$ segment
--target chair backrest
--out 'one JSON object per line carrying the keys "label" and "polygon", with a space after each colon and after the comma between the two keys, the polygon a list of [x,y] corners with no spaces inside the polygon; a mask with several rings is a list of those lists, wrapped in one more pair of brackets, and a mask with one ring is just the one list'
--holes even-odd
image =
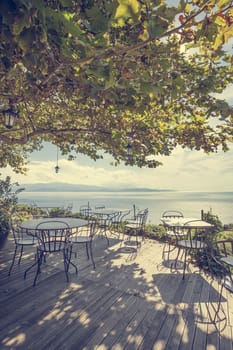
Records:
{"label": "chair backrest", "polygon": [[[71,233],[71,231],[67,223],[62,221],[45,221],[47,222],[42,222],[37,225],[35,232],[36,237],[37,237],[40,248],[42,250],[46,252],[54,252],[61,251],[69,241],[69,237]],[[51,224],[51,228],[47,228],[50,226]]]}
{"label": "chair backrest", "polygon": [[96,232],[96,221],[94,220],[90,220],[87,225],[78,227],[78,228],[74,234],[72,234],[72,237],[79,236],[90,238],[92,239],[94,236]]}
{"label": "chair backrest", "polygon": [[126,217],[130,214],[131,210],[127,210],[129,211],[123,211],[119,212],[119,216],[117,218],[118,221],[122,223],[123,223]]}
{"label": "chair backrest", "polygon": [[80,214],[81,214],[85,217],[89,217],[91,210],[92,210],[90,206],[88,205],[82,205],[79,210]]}
{"label": "chair backrest", "polygon": [[185,234],[186,231],[186,239],[194,241],[204,241],[207,243],[209,239],[210,238],[208,233],[207,232],[207,228],[204,224],[203,226],[203,221],[200,219],[193,219],[184,223],[182,229]]}
{"label": "chair backrest", "polygon": [[106,227],[111,225],[112,221],[113,221],[117,218],[119,213],[117,212],[107,213],[103,213],[99,212],[101,213],[95,213],[93,216],[96,220],[99,226],[104,226]]}
{"label": "chair backrest", "polygon": [[[27,231],[27,230],[20,227],[19,225],[14,224],[10,226],[10,229],[13,235],[15,245],[16,244],[23,244],[33,243],[33,241],[37,242],[35,236],[29,234],[31,233]],[[27,242],[28,240],[28,243]]]}
{"label": "chair backrest", "polygon": [[21,218],[15,209],[13,209],[10,214],[9,223],[8,221],[9,227],[9,229],[12,234],[14,239],[14,243],[17,244],[22,243],[23,239],[25,241],[27,238],[30,242],[32,239],[32,237],[26,233],[28,231],[20,227],[20,225],[22,221],[22,216]]}
{"label": "chair backrest", "polygon": [[233,256],[233,239],[226,239],[222,240],[219,240],[215,242],[216,253],[220,256],[225,256],[225,257],[229,256]]}
{"label": "chair backrest", "polygon": [[165,211],[162,215],[162,218],[175,218],[184,217],[182,212],[175,210],[167,210],[169,211]]}
{"label": "chair backrest", "polygon": [[143,228],[145,226],[148,216],[148,209],[144,209],[144,210],[139,211],[136,215],[135,219],[137,226]]}

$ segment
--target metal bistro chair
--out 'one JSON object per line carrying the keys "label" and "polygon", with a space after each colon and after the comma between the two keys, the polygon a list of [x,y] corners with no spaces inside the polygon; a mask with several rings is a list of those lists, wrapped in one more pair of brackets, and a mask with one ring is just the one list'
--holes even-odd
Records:
{"label": "metal bistro chair", "polygon": [[[72,244],[74,245],[81,244],[85,244],[86,248],[86,252],[88,260],[91,258],[94,270],[95,268],[95,262],[93,256],[92,242],[94,238],[96,231],[96,221],[94,220],[90,220],[86,226],[82,226],[78,228],[77,228],[76,232],[71,235],[69,239]],[[77,256],[77,252],[75,252],[76,258]]]}
{"label": "metal bistro chair", "polygon": [[162,216],[161,220],[166,231],[165,238],[166,240],[164,245],[162,254],[162,258],[165,259],[167,253],[167,259],[168,261],[170,257],[170,253],[176,249],[176,244],[178,240],[184,237],[184,231],[176,227],[172,227],[172,226],[167,224],[165,220],[170,219],[182,218],[184,217],[182,212],[175,210],[168,210],[163,213]]}
{"label": "metal bistro chair", "polygon": [[[178,249],[177,257],[176,257],[174,265],[176,268],[180,252],[182,251],[184,252],[183,271],[182,279],[186,278],[185,277],[185,271],[191,260],[188,261],[188,255],[192,255],[192,253],[205,252],[206,252],[207,255],[207,243],[205,242],[206,228],[203,228],[202,225],[203,221],[198,219],[194,220],[191,220],[185,223],[184,224],[182,228],[183,229],[184,239],[179,240],[176,242],[176,246]],[[171,265],[171,270],[173,266],[173,262]],[[194,226],[192,229],[192,225]]]}
{"label": "metal bistro chair", "polygon": [[116,216],[117,217],[114,217],[111,223],[111,232],[120,236],[120,233],[123,232],[124,228],[124,223],[127,222],[126,217],[130,214],[130,210],[124,211],[119,211]]}
{"label": "metal bistro chair", "polygon": [[17,224],[13,222],[10,220],[9,224],[10,228],[11,233],[12,232],[14,240],[15,248],[11,264],[8,272],[8,276],[10,276],[13,267],[15,262],[16,257],[19,251],[18,265],[19,263],[20,265],[24,250],[24,249],[30,247],[35,246],[37,242],[36,238],[32,236],[27,234],[27,231],[22,228]]}
{"label": "metal bistro chair", "polygon": [[129,241],[131,236],[135,236],[137,246],[139,245],[138,236],[139,235],[141,235],[143,241],[144,239],[145,227],[148,215],[148,209],[145,209],[140,211],[135,215],[135,219],[134,220],[130,220],[125,226],[125,230],[129,236]]}
{"label": "metal bistro chair", "polygon": [[[51,221],[51,228],[43,228],[43,224],[44,225],[48,226],[49,221],[39,223],[36,228],[35,233],[38,240],[37,251],[37,261],[35,265],[37,264],[37,269],[33,284],[35,287],[38,276],[41,271],[41,266],[43,261],[45,261],[45,257],[50,254],[61,253],[63,254],[63,260],[66,277],[67,282],[69,282],[69,278],[68,274],[70,263],[75,269],[77,275],[78,271],[76,265],[71,262],[72,247],[72,243],[70,241],[70,235],[71,231],[69,228],[68,224],[64,222],[59,220],[60,221]],[[26,270],[24,276],[26,279]]]}
{"label": "metal bistro chair", "polygon": [[89,218],[91,210],[92,210],[90,206],[88,205],[82,205],[79,210],[80,214],[85,218]]}
{"label": "metal bistro chair", "polygon": [[111,231],[112,222],[114,221],[118,214],[118,212],[104,213],[99,213],[95,212],[93,216],[97,222],[98,235],[105,237],[107,241],[108,247],[110,244],[108,236],[108,231],[112,232]]}
{"label": "metal bistro chair", "polygon": [[213,243],[213,247],[211,256],[212,260],[211,264],[210,264],[213,280],[217,279],[219,287],[219,298],[217,306],[215,310],[214,322],[217,318],[221,307],[222,296],[224,287],[232,292],[233,292],[233,278],[232,274],[233,262],[233,239],[224,239],[222,240],[218,240]]}

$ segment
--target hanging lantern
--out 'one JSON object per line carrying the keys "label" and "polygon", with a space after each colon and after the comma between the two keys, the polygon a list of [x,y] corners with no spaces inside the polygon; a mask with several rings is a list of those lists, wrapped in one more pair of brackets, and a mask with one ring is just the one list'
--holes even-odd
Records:
{"label": "hanging lantern", "polygon": [[127,151],[127,154],[128,160],[132,160],[133,156],[132,150],[132,146],[129,142],[126,147]]}
{"label": "hanging lantern", "polygon": [[58,146],[57,149],[57,163],[55,167],[55,173],[58,173],[60,169],[60,167],[58,165]]}
{"label": "hanging lantern", "polygon": [[55,167],[55,172],[58,173],[60,168],[59,167],[57,164]]}
{"label": "hanging lantern", "polygon": [[9,108],[8,110],[3,110],[2,113],[4,114],[5,120],[5,127],[9,129],[12,129],[14,125],[16,120],[18,117],[18,112],[14,111],[13,108]]}

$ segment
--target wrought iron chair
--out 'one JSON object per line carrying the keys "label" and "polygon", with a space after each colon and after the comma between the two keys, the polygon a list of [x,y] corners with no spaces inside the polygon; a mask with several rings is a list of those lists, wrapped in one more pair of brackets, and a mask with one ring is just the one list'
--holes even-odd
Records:
{"label": "wrought iron chair", "polygon": [[162,215],[161,220],[166,231],[165,237],[165,241],[166,240],[164,245],[162,254],[162,258],[165,259],[167,253],[167,259],[168,261],[170,257],[170,253],[176,249],[176,244],[178,240],[184,237],[184,232],[178,228],[176,227],[172,227],[166,223],[166,219],[182,218],[184,217],[182,212],[175,210],[167,210],[169,211],[165,211]]}
{"label": "wrought iron chair", "polygon": [[[213,246],[210,259],[211,259],[209,265],[213,280],[217,280],[219,288],[219,299],[217,305],[215,309],[215,315],[213,319],[214,322],[221,317],[219,315],[221,308],[221,304],[223,293],[223,289],[224,287],[232,292],[233,292],[233,278],[232,274],[233,262],[233,239],[224,239],[222,240],[218,240],[213,243]],[[219,321],[225,320],[226,315],[222,308],[222,312],[225,317]]]}
{"label": "wrought iron chair", "polygon": [[127,232],[128,238],[129,241],[131,237],[135,236],[137,247],[139,244],[138,238],[139,234],[142,238],[142,242],[144,240],[145,228],[146,223],[148,216],[148,209],[145,209],[140,211],[135,215],[135,219],[134,220],[130,220],[129,222],[125,224],[125,228],[124,237]]}
{"label": "wrought iron chair", "polygon": [[91,210],[92,210],[90,206],[88,205],[82,205],[79,210],[80,214],[85,218],[89,218]]}
{"label": "wrought iron chair", "polygon": [[[69,237],[69,241],[74,245],[79,244],[85,244],[86,248],[87,258],[91,258],[91,259],[93,266],[94,270],[95,268],[95,262],[93,256],[92,242],[96,232],[96,221],[92,220],[90,221],[89,221],[88,225],[84,226],[78,228],[75,233],[74,233]],[[77,256],[77,252],[75,252],[76,258]]]}
{"label": "wrought iron chair", "polygon": [[[72,248],[72,244],[70,241],[70,236],[71,232],[66,222],[60,221],[51,221],[51,228],[43,228],[43,224],[44,225],[48,226],[49,221],[39,223],[36,228],[35,235],[38,240],[37,251],[37,262],[32,266],[37,265],[37,269],[33,284],[35,287],[38,276],[41,271],[41,266],[44,259],[46,255],[57,253],[63,253],[63,258],[64,268],[67,282],[69,282],[69,278],[68,274],[70,263],[75,269],[77,275],[78,271],[77,266],[71,262]],[[24,276],[26,279],[26,270]],[[55,227],[57,228],[52,228],[52,226]]]}
{"label": "wrought iron chair", "polygon": [[[183,272],[182,279],[186,278],[185,277],[185,272],[191,260],[188,261],[188,255],[192,255],[192,253],[196,253],[201,252],[205,253],[207,256],[207,250],[208,246],[206,242],[206,229],[201,227],[203,222],[203,221],[198,219],[196,220],[192,220],[185,222],[182,228],[184,236],[185,235],[183,239],[179,240],[177,240],[176,245],[178,249],[177,257],[176,257],[174,265],[176,268],[178,260],[181,251],[183,251],[184,255],[183,264]],[[192,224],[194,224],[195,228],[192,228]],[[171,270],[173,266],[173,262],[171,265]],[[198,227],[198,223],[200,223],[200,227]]]}
{"label": "wrought iron chair", "polygon": [[213,260],[217,263],[217,267],[216,274],[220,273],[224,278],[223,279],[223,285],[231,291],[233,292],[233,278],[232,274],[233,262],[233,239],[225,239],[223,240],[217,240],[214,244],[213,252],[212,256]]}
{"label": "wrought iron chair", "polygon": [[100,210],[100,213],[95,212],[93,215],[93,217],[96,221],[97,223],[98,235],[105,237],[107,240],[108,247],[110,243],[108,236],[108,231],[112,232],[111,231],[112,222],[114,221],[118,214],[118,212],[103,213],[102,214]]}
{"label": "wrought iron chair", "polygon": [[127,222],[126,218],[130,213],[132,211],[128,210],[126,211],[119,211],[116,216],[112,221],[111,224],[111,232],[115,234],[120,235],[121,231],[122,233],[124,229],[124,223]]}
{"label": "wrought iron chair", "polygon": [[15,248],[11,264],[8,272],[8,276],[10,276],[13,267],[15,262],[16,257],[19,251],[18,265],[19,263],[20,265],[24,250],[24,249],[30,247],[35,246],[37,242],[36,238],[32,236],[27,234],[27,231],[21,228],[18,223],[14,222],[15,221],[10,220],[9,224],[10,228],[10,232],[12,232],[14,240]]}

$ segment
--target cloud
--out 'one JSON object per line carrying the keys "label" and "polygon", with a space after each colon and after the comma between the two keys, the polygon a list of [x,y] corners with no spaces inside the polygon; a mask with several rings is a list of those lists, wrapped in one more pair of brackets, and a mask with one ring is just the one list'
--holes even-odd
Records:
{"label": "cloud", "polygon": [[232,164],[233,150],[225,153],[221,152],[214,154],[207,155],[200,151],[191,151],[178,148],[169,156],[162,156],[157,158],[164,164],[156,169],[129,167],[123,166],[115,167],[107,165],[106,159],[94,162],[83,156],[74,161],[69,161],[65,159],[59,159],[59,164],[60,170],[58,174],[55,173],[55,161],[47,160],[43,161],[33,160],[29,163],[29,170],[26,176],[14,173],[8,168],[0,170],[3,176],[10,175],[13,183],[17,181],[21,185],[29,183],[42,183],[61,182],[69,184],[79,184],[101,186],[116,188],[138,187],[142,187],[158,189],[170,189],[190,191],[232,191]]}

